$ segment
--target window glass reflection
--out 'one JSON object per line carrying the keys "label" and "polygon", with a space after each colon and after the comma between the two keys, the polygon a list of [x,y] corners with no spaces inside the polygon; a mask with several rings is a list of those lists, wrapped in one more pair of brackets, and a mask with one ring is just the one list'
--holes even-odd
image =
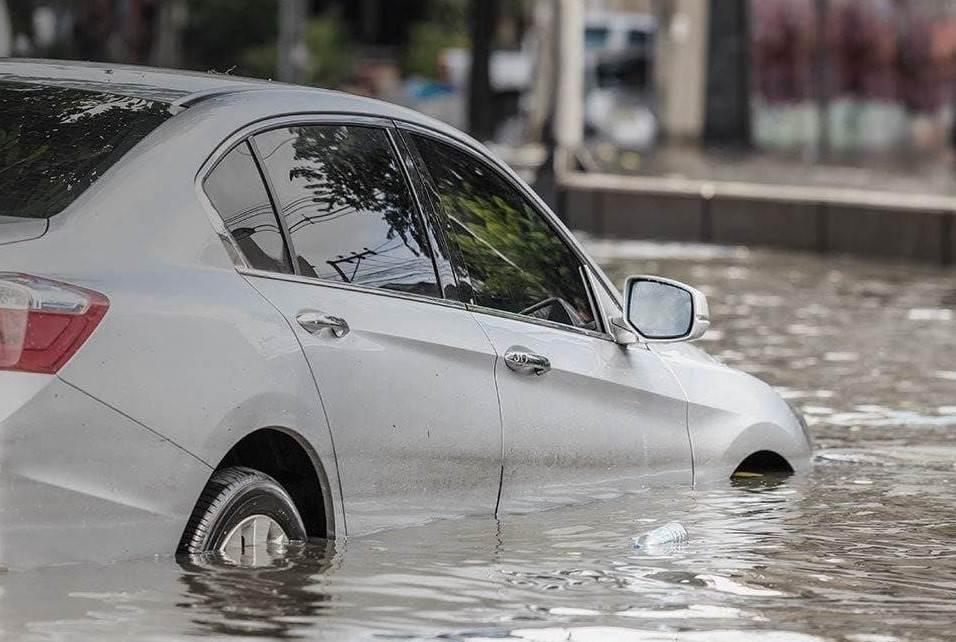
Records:
{"label": "window glass reflection", "polygon": [[285,273],[292,272],[281,231],[276,216],[248,144],[244,142],[235,148],[220,161],[204,183],[204,189],[249,263],[254,268]]}
{"label": "window glass reflection", "polygon": [[588,329],[596,328],[579,260],[527,200],[501,176],[478,160],[448,145],[423,136],[412,136],[435,183],[443,209],[451,222],[449,230],[459,250],[471,281],[475,303],[482,306]]}
{"label": "window glass reflection", "polygon": [[420,223],[408,186],[384,130],[372,127],[327,125],[276,129],[256,136],[256,145],[276,191],[280,211],[290,232],[298,269],[303,276],[440,297],[428,242]]}
{"label": "window glass reflection", "polygon": [[0,81],[0,192],[3,196],[3,216],[22,218],[48,218],[63,210],[135,145],[170,116],[166,105],[147,100],[91,91],[16,82]]}

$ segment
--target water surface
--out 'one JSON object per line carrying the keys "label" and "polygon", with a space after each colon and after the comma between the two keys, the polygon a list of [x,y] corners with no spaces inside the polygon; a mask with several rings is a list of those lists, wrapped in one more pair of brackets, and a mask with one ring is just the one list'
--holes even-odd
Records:
{"label": "water surface", "polygon": [[[623,243],[590,245],[619,283],[628,272],[654,273],[694,283],[710,297],[714,326],[701,345],[724,361],[765,378],[808,415],[817,449],[813,473],[784,480],[750,480],[697,489],[656,490],[604,502],[495,521],[484,519],[450,521],[326,546],[303,546],[273,567],[247,571],[165,558],[112,564],[60,567],[0,576],[0,631],[8,637],[39,640],[92,639],[174,640],[195,638],[537,640],[845,640],[849,642],[954,639],[956,630],[956,273],[931,268],[723,248]],[[632,549],[631,538],[669,520],[681,522],[690,534],[685,544],[641,552]]]}

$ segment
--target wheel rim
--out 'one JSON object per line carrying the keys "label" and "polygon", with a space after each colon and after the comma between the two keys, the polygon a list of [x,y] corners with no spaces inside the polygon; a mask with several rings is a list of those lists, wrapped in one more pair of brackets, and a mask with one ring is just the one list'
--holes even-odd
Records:
{"label": "wheel rim", "polygon": [[288,534],[276,521],[265,515],[256,515],[246,517],[230,531],[217,551],[231,561],[243,565],[255,565],[271,560],[276,552],[282,551],[289,542]]}

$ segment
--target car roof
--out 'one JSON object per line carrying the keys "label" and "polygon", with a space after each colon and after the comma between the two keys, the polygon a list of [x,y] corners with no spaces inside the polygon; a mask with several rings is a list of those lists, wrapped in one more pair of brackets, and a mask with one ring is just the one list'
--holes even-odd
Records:
{"label": "car roof", "polygon": [[307,96],[310,103],[318,112],[325,108],[370,114],[415,123],[444,133],[482,150],[482,145],[449,125],[405,107],[382,101],[332,90],[236,76],[213,72],[196,72],[131,65],[78,61],[6,58],[0,60],[0,82],[7,81],[64,87],[133,97],[169,104],[173,113],[208,98],[219,97],[241,98],[245,92],[251,97],[269,90],[279,99],[290,95]]}
{"label": "car roof", "polygon": [[0,64],[0,80],[60,86],[92,91],[99,91],[169,103],[175,102],[193,94],[229,92],[249,88],[259,88],[281,84],[268,81],[237,77],[211,72],[207,73],[161,69],[141,66],[72,61],[26,59],[1,59]]}

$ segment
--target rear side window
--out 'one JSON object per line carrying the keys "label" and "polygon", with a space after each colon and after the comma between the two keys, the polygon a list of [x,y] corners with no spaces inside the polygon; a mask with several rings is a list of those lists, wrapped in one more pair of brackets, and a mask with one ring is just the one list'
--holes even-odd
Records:
{"label": "rear side window", "polygon": [[385,130],[362,126],[320,125],[276,129],[255,136],[255,144],[275,191],[280,213],[289,231],[298,271],[302,276],[439,297],[440,293],[429,244],[408,185]]}
{"label": "rear side window", "polygon": [[141,99],[75,89],[2,81],[0,85],[0,215],[13,218],[46,219],[62,211],[135,145],[170,116],[164,104]]}
{"label": "rear side window", "polygon": [[251,266],[258,269],[284,273],[293,273],[283,237],[273,208],[248,143],[244,141],[225,156],[204,181],[204,190]]}

